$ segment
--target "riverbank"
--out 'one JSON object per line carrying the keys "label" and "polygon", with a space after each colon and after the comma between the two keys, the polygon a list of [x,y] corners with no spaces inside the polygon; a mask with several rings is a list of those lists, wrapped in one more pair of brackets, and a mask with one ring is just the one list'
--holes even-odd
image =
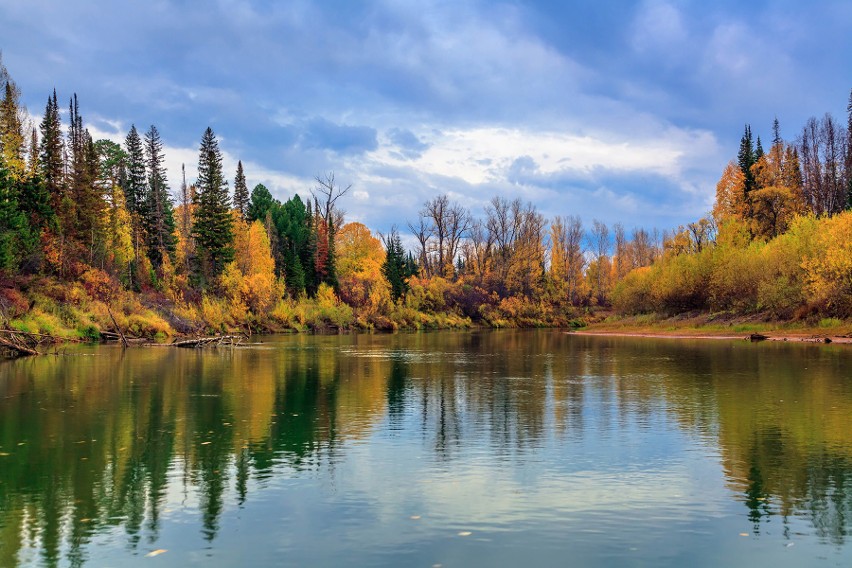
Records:
{"label": "riverbank", "polygon": [[609,315],[590,322],[588,326],[573,333],[586,335],[686,339],[745,340],[747,339],[775,341],[852,344],[852,322],[831,318],[814,321],[782,321],[765,319],[758,315],[714,314],[693,312],[669,317],[656,314],[633,316],[623,316]]}

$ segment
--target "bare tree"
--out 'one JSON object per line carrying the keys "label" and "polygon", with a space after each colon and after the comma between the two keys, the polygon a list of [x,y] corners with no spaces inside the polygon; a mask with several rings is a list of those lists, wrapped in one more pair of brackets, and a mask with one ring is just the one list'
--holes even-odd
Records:
{"label": "bare tree", "polygon": [[602,303],[605,299],[605,293],[603,287],[604,283],[603,262],[608,256],[610,249],[610,243],[609,230],[606,224],[596,219],[595,218],[591,232],[591,246],[597,267],[597,276],[596,280],[597,288],[598,301]]}
{"label": "bare tree", "polygon": [[345,213],[336,207],[337,200],[348,192],[352,188],[352,183],[343,188],[336,183],[334,171],[332,171],[322,176],[318,175],[314,177],[317,184],[311,191],[312,196],[318,206],[321,217],[326,222],[333,233],[336,233],[342,225]]}
{"label": "bare tree", "polygon": [[426,276],[430,276],[433,274],[430,253],[430,243],[433,233],[433,229],[424,216],[420,214],[417,226],[409,222],[408,227],[417,240],[420,248],[418,252],[419,261],[421,268]]}

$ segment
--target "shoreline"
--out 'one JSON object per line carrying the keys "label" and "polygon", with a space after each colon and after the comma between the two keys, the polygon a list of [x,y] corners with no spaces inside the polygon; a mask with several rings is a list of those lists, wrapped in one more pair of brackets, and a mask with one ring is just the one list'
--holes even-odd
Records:
{"label": "shoreline", "polygon": [[[669,339],[733,340],[758,342],[763,341],[827,344],[852,344],[852,337],[841,335],[824,334],[804,332],[800,333],[763,332],[759,334],[744,333],[738,334],[732,334],[728,332],[715,332],[704,330],[695,330],[695,333],[684,333],[684,330],[661,331],[632,331],[587,329],[568,332],[577,335]],[[760,336],[753,338],[754,334]]]}

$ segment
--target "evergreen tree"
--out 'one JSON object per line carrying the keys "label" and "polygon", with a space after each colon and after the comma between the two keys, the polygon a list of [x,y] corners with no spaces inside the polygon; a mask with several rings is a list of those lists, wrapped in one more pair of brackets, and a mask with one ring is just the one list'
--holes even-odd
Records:
{"label": "evergreen tree", "polygon": [[34,126],[31,131],[28,155],[27,174],[31,179],[39,174],[39,146],[37,130]]}
{"label": "evergreen tree", "polygon": [[387,280],[391,288],[391,296],[395,302],[404,296],[409,291],[408,279],[410,276],[408,268],[408,263],[401,239],[395,227],[394,227],[389,235],[383,239],[386,249],[386,255],[385,260],[382,266],[382,273]]}
{"label": "evergreen tree", "polygon": [[243,167],[241,161],[238,161],[237,171],[236,173],[234,189],[234,207],[240,214],[243,219],[247,219],[249,203],[249,194],[246,183]]}
{"label": "evergreen tree", "polygon": [[157,129],[153,124],[145,135],[145,164],[147,172],[147,188],[144,205],[142,209],[142,225],[145,231],[149,257],[154,267],[158,267],[162,264],[164,255],[174,256],[175,248],[175,224],[173,210],[173,206],[168,187],[163,152],[163,146]]}
{"label": "evergreen tree", "polygon": [[26,164],[24,160],[24,135],[20,118],[19,93],[11,78],[7,78],[4,87],[2,83],[2,78],[0,78],[0,86],[4,90],[3,97],[0,101],[0,164],[6,167],[8,174],[15,180],[23,179],[26,169]]}
{"label": "evergreen tree", "polygon": [[23,253],[32,242],[30,228],[26,216],[20,209],[18,199],[19,188],[5,166],[0,165],[0,270],[17,270]]}
{"label": "evergreen tree", "polygon": [[741,139],[738,155],[738,164],[743,174],[745,181],[745,192],[746,196],[754,189],[755,183],[754,173],[751,168],[756,163],[755,150],[750,125],[747,124],[743,135]]}
{"label": "evergreen tree", "polygon": [[257,184],[253,189],[251,193],[250,201],[247,208],[247,220],[250,222],[256,220],[265,220],[267,214],[272,208],[274,200],[268,189],[262,184]]}
{"label": "evergreen tree", "polygon": [[756,147],[754,155],[754,162],[756,163],[763,157],[765,153],[762,145],[760,137],[758,136],[756,144]]}
{"label": "evergreen tree", "polygon": [[147,189],[146,168],[144,152],[142,140],[135,126],[133,124],[125,140],[125,147],[127,155],[127,177],[126,184],[123,188],[125,192],[127,208],[131,215],[139,215],[141,206],[144,202]]}
{"label": "evergreen tree", "polygon": [[198,247],[198,251],[203,263],[202,272],[205,277],[214,277],[219,275],[227,264],[234,258],[232,219],[230,211],[230,202],[227,183],[224,178],[222,170],[222,160],[217,140],[212,130],[209,126],[203,134],[199,152],[196,209],[193,231]]}
{"label": "evergreen tree", "polygon": [[63,145],[60,119],[55,89],[51,98],[49,97],[40,127],[41,133],[40,160],[39,160],[41,177],[50,196],[50,202],[53,210],[58,214],[62,209],[63,202],[65,197],[63,181]]}
{"label": "evergreen tree", "polygon": [[775,147],[781,145],[783,141],[780,134],[780,126],[779,121],[777,117],[775,117],[773,123],[773,139],[772,146]]}

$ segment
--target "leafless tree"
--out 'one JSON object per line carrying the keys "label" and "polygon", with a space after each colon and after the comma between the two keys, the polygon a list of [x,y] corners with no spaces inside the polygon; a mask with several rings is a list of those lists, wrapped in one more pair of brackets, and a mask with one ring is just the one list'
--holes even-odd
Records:
{"label": "leafless tree", "polygon": [[344,187],[337,185],[333,171],[323,175],[318,175],[314,177],[317,184],[311,191],[312,196],[319,210],[319,213],[327,225],[332,229],[332,233],[336,233],[340,228],[343,222],[345,212],[336,207],[337,200],[348,192],[352,188],[352,183]]}

